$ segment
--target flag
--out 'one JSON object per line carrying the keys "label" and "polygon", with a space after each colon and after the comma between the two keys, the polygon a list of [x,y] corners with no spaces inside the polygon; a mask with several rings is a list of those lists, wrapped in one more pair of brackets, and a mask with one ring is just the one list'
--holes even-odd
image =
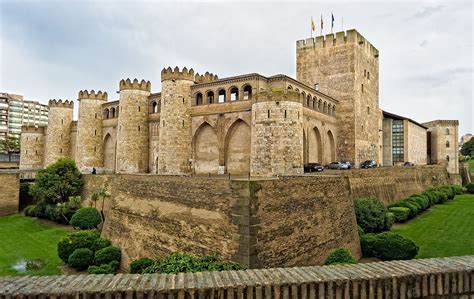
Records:
{"label": "flag", "polygon": [[331,30],[334,26],[334,23],[335,19],[333,13],[332,14],[332,19]]}
{"label": "flag", "polygon": [[323,21],[323,17],[321,13],[321,30],[322,30],[324,25]]}
{"label": "flag", "polygon": [[312,16],[311,19],[311,23],[312,31],[315,31],[315,24]]}

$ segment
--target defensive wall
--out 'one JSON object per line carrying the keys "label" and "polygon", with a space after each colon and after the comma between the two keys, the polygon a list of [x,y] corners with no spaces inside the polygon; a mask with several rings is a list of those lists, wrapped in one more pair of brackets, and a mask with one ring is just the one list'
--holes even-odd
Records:
{"label": "defensive wall", "polygon": [[145,299],[158,298],[323,298],[338,298],[472,298],[474,294],[474,256],[384,262],[339,266],[327,266],[292,268],[280,268],[237,271],[188,273],[170,274],[150,274],[88,275],[17,277],[0,278],[0,299],[15,298],[113,298],[126,299],[141,298]]}
{"label": "defensive wall", "polygon": [[332,250],[338,247],[347,247],[358,259],[361,255],[352,199],[357,197],[376,196],[386,204],[424,190],[430,186],[451,183],[451,178],[443,166],[425,166],[421,167],[396,167],[340,172],[326,171],[326,175],[310,175],[262,179],[223,179],[199,177],[128,174],[114,175],[85,175],[84,198],[89,199],[92,192],[104,187],[110,195],[106,198],[106,220],[103,230],[104,236],[123,249],[123,267],[127,268],[131,260],[141,257],[152,257],[178,251],[205,254],[217,252],[224,258],[241,263],[251,268],[314,265],[320,265]]}
{"label": "defensive wall", "polygon": [[14,214],[18,212],[19,204],[19,173],[15,171],[16,172],[0,172],[0,216],[8,215],[10,214]]}

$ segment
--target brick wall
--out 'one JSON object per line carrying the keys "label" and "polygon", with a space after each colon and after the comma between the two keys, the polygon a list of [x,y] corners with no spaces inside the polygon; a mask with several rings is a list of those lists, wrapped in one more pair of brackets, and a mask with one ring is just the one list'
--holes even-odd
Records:
{"label": "brick wall", "polygon": [[0,173],[0,216],[18,213],[19,201],[19,173]]}

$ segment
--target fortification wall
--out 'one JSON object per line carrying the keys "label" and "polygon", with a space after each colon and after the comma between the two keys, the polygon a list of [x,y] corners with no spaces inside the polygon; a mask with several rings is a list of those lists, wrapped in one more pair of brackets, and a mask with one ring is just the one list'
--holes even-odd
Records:
{"label": "fortification wall", "polygon": [[22,126],[21,142],[21,148],[20,163],[19,167],[23,170],[31,170],[40,169],[43,167],[44,153],[44,144],[45,134],[44,136],[45,127],[34,127]]}
{"label": "fortification wall", "polygon": [[0,216],[18,213],[19,203],[19,173],[8,173],[0,172]]}

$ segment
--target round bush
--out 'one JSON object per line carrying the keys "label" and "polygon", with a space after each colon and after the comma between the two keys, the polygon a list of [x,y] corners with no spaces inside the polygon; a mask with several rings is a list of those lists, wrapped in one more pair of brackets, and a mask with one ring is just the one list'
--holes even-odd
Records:
{"label": "round bush", "polygon": [[463,193],[464,192],[464,188],[460,185],[452,185],[456,195],[457,193],[458,195]]}
{"label": "round bush", "polygon": [[366,234],[360,237],[360,241],[362,253],[364,257],[374,257],[375,255],[375,246],[376,234],[370,233],[371,234]]}
{"label": "round bush", "polygon": [[471,194],[474,194],[474,183],[470,183],[466,185],[467,192]]}
{"label": "round bush", "polygon": [[409,212],[411,211],[407,208],[403,207],[390,207],[388,210],[393,214],[395,218],[395,222],[405,222],[408,218]]}
{"label": "round bush", "polygon": [[420,210],[422,211],[427,209],[429,206],[429,199],[426,199],[418,195],[414,195],[416,196],[412,196],[407,199],[408,200],[412,202],[414,202],[420,206]]}
{"label": "round bush", "polygon": [[94,262],[97,265],[107,264],[113,261],[116,261],[120,263],[121,257],[121,252],[120,248],[113,246],[109,246],[99,250],[95,253]]}
{"label": "round bush", "polygon": [[135,260],[131,263],[130,268],[130,273],[133,274],[142,274],[142,271],[153,264],[153,260],[148,258],[141,258],[136,260]]}
{"label": "round bush", "polygon": [[87,268],[89,274],[115,274],[117,271],[119,267],[119,262],[115,261],[113,261],[107,264],[103,264],[99,266],[89,266],[88,269]]}
{"label": "round bush", "polygon": [[413,241],[398,234],[390,232],[384,232],[376,235],[375,240],[373,244],[373,250],[374,256],[382,260],[404,260],[411,259],[415,258],[418,252],[419,248]]}
{"label": "round bush", "polygon": [[70,255],[77,249],[81,248],[85,248],[89,249],[94,252],[102,248],[103,245],[106,245],[103,247],[109,246],[110,242],[106,240],[100,238],[100,235],[95,231],[78,231],[80,232],[71,233],[61,239],[58,244],[57,248],[58,252],[58,256],[66,263],[67,263]]}
{"label": "round bush", "polygon": [[344,248],[337,248],[337,249],[330,253],[328,257],[326,258],[325,265],[329,265],[348,264],[354,264],[357,262],[356,261],[349,250]]}
{"label": "round bush", "polygon": [[421,194],[425,195],[429,200],[430,206],[434,205],[436,200],[436,196],[434,192],[430,191],[426,191]]}
{"label": "round bush", "polygon": [[359,198],[354,201],[357,224],[367,233],[374,232],[378,232],[384,230],[385,216],[387,211],[385,207],[381,201],[375,198]]}
{"label": "round bush", "polygon": [[98,223],[99,225],[101,221],[101,216],[97,209],[92,207],[87,207],[89,208],[82,208],[76,211],[72,217],[70,222],[73,227],[78,227],[81,229],[91,229],[97,227]]}
{"label": "round bush", "polygon": [[68,263],[71,267],[77,270],[86,270],[93,262],[94,257],[94,253],[89,249],[85,248],[80,248],[75,250],[74,251],[69,257],[68,262]]}
{"label": "round bush", "polygon": [[418,206],[410,202],[404,200],[390,205],[390,207],[404,207],[409,209],[409,213],[408,218],[414,218],[419,212]]}

